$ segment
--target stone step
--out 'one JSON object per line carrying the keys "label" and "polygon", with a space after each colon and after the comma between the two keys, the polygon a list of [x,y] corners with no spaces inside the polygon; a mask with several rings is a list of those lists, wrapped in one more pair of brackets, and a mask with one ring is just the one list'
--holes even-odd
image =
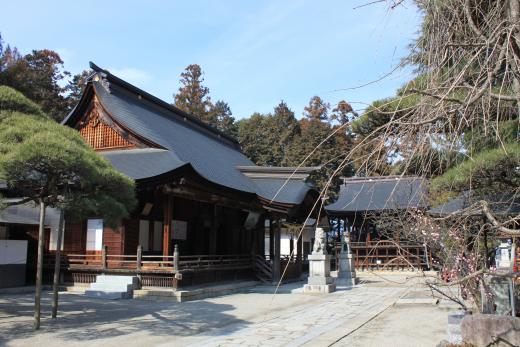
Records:
{"label": "stone step", "polygon": [[112,291],[128,292],[133,290],[134,288],[135,287],[131,284],[115,283],[102,283],[96,282],[91,284],[89,289],[93,290]]}
{"label": "stone step", "polygon": [[138,286],[139,282],[138,278],[135,276],[127,276],[107,275],[98,275],[96,278],[96,283],[109,283],[128,284],[132,284],[135,288]]}
{"label": "stone step", "polygon": [[106,275],[98,275],[96,278],[96,282],[90,284],[90,287],[85,291],[85,295],[89,297],[108,299],[128,299],[133,298],[134,289],[139,289],[139,279],[135,276],[128,276]]}
{"label": "stone step", "polygon": [[127,292],[115,291],[90,290],[86,290],[84,294],[85,296],[93,298],[107,299],[111,300],[126,299],[131,299],[133,296],[133,294]]}

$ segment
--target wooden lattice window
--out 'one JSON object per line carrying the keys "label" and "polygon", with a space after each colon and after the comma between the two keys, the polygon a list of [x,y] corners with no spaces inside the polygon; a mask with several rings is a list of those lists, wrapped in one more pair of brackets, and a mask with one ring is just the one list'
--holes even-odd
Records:
{"label": "wooden lattice window", "polygon": [[125,148],[131,148],[136,146],[124,138],[116,131],[111,127],[103,122],[97,110],[94,108],[89,113],[85,119],[80,124],[79,129],[78,129],[81,135],[90,146],[95,149]]}

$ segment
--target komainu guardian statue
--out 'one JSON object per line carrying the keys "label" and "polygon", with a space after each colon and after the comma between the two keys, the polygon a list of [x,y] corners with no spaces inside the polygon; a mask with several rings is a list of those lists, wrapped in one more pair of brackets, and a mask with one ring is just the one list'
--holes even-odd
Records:
{"label": "komainu guardian statue", "polygon": [[316,228],[315,233],[315,238],[313,246],[313,250],[312,254],[327,254],[325,243],[325,233],[323,229],[321,228]]}

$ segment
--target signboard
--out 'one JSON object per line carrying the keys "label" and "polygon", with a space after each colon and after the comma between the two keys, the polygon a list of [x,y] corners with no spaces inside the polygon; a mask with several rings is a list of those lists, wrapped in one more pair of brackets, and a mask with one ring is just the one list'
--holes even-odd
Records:
{"label": "signboard", "polygon": [[172,239],[181,240],[186,240],[187,238],[187,221],[176,220],[172,220],[171,227],[172,235]]}
{"label": "signboard", "polygon": [[103,232],[103,219],[89,219],[87,222],[87,235],[86,250],[102,250]]}

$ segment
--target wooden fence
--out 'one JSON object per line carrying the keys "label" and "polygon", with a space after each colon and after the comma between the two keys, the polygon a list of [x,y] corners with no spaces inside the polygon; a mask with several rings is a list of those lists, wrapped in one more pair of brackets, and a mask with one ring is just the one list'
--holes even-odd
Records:
{"label": "wooden fence", "polygon": [[362,242],[350,242],[351,249],[355,262],[356,269],[364,270],[365,269],[390,270],[403,269],[423,269],[431,267],[431,254],[425,249],[423,245],[407,242],[399,242],[383,240],[384,241]]}

